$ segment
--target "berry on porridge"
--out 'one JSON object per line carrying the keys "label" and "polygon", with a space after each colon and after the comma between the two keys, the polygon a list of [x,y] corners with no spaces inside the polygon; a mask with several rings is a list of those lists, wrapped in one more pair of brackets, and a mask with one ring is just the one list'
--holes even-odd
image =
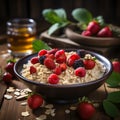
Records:
{"label": "berry on porridge", "polygon": [[[68,52],[62,49],[53,48],[55,49],[47,50],[41,50],[39,51],[37,56],[28,61],[28,63],[24,64],[21,72],[22,76],[30,80],[46,84],[57,84],[61,85],[72,84],[76,84],[88,82],[101,78],[104,74],[106,70],[106,68],[103,64],[102,62],[101,62],[96,58],[90,54],[88,54],[85,50],[81,50],[73,51]],[[33,61],[35,62],[30,62]]]}

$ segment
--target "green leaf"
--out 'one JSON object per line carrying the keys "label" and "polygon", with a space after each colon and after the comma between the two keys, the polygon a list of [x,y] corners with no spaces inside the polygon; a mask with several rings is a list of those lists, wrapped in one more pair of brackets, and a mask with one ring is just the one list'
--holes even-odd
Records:
{"label": "green leaf", "polygon": [[120,73],[115,72],[113,71],[109,78],[108,78],[106,82],[109,86],[110,87],[119,87],[120,85]]}
{"label": "green leaf", "polygon": [[107,100],[104,100],[103,102],[103,106],[106,113],[107,114],[112,117],[114,118],[118,116],[120,114],[118,108],[113,104]]}
{"label": "green leaf", "polygon": [[108,94],[107,99],[108,100],[114,103],[120,103],[120,91],[115,91],[117,92],[112,92]]}
{"label": "green leaf", "polygon": [[33,45],[33,49],[37,52],[38,52],[42,49],[51,49],[46,43],[41,40],[34,40],[32,44]]}
{"label": "green leaf", "polygon": [[51,35],[57,30],[68,25],[68,23],[56,23],[52,25],[48,30],[48,34]]}
{"label": "green leaf", "polygon": [[64,22],[67,21],[67,17],[66,12],[65,10],[61,8],[62,9],[56,9],[54,10],[55,12]]}
{"label": "green leaf", "polygon": [[83,8],[77,8],[73,10],[72,13],[73,18],[82,24],[85,23],[83,24],[88,24],[93,18],[91,13],[87,10]]}
{"label": "green leaf", "polygon": [[99,16],[94,19],[100,24],[100,26],[104,27],[106,25],[104,20],[103,17],[104,16]]}
{"label": "green leaf", "polygon": [[44,9],[42,13],[46,21],[47,21],[52,24],[66,22],[67,20],[67,18],[66,13],[64,9],[54,9],[56,10],[50,9]]}

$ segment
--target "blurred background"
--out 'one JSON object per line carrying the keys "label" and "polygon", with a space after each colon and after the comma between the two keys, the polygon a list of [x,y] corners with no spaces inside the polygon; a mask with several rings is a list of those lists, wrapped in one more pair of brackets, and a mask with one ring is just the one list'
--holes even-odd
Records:
{"label": "blurred background", "polygon": [[47,29],[49,26],[49,25],[44,19],[42,15],[42,13],[43,9],[50,8],[56,9],[59,8],[63,8],[65,9],[67,13],[68,19],[72,20],[71,11],[76,8],[80,8],[80,7],[88,9],[93,15],[94,16],[102,15],[105,21],[105,22],[110,23],[115,25],[120,26],[120,9],[119,4],[120,6],[120,0],[0,0],[0,34],[5,34],[6,30],[6,21],[12,18],[32,18],[36,20],[37,24],[37,28],[38,34],[43,31]]}

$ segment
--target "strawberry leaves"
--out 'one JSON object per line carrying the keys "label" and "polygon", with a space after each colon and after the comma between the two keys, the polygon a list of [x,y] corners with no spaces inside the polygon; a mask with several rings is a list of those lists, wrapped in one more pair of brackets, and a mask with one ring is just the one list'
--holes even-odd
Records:
{"label": "strawberry leaves", "polygon": [[120,91],[116,91],[118,92],[113,92],[108,94],[107,99],[106,98],[103,102],[103,107],[106,113],[110,116],[114,118],[120,115],[120,111],[118,107],[117,106],[118,103],[120,103]]}
{"label": "strawberry leaves", "polygon": [[79,22],[83,24],[84,22],[84,24],[88,24],[93,18],[91,13],[87,10],[83,8],[77,8],[73,10],[72,13],[73,18]]}
{"label": "strawberry leaves", "polygon": [[[107,114],[111,117],[115,118],[120,115],[120,111],[118,107],[118,104],[120,104],[120,91],[118,91],[109,93],[108,94],[107,98],[103,101],[103,107],[106,113]],[[108,85],[108,87],[115,88],[116,88],[120,87],[120,73],[113,71],[111,75],[107,80],[106,82]]]}
{"label": "strawberry leaves", "polygon": [[45,11],[44,9],[42,13],[46,21],[47,21],[52,24],[50,28],[48,30],[48,34],[51,35],[52,34],[57,30],[68,25],[70,23],[67,19],[66,11],[63,9],[54,9],[56,10],[50,9],[45,9]]}
{"label": "strawberry leaves", "polygon": [[106,113],[110,116],[114,118],[118,116],[119,116],[119,110],[113,103],[108,100],[104,100],[103,102],[103,106],[104,108]]}
{"label": "strawberry leaves", "polygon": [[109,87],[120,87],[120,73],[116,72],[113,71],[111,75],[107,80],[106,83],[107,83]]}
{"label": "strawberry leaves", "polygon": [[46,43],[41,40],[34,40],[32,44],[34,51],[38,52],[42,49],[49,49],[47,50],[51,49]]}

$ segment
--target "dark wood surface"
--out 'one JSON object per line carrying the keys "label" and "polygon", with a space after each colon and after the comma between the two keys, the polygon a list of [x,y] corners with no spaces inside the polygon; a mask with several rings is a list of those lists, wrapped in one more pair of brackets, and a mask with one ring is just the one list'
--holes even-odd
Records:
{"label": "dark wood surface", "polygon": [[[8,100],[4,98],[4,94],[7,93],[6,90],[10,85],[11,87],[12,85],[15,89],[16,88],[22,89],[27,88],[22,82],[16,79],[15,78],[9,86],[8,86],[3,82],[0,82],[0,120],[37,120],[35,119],[41,115],[41,114],[45,114],[45,108],[40,108],[35,111],[33,111],[27,106],[29,105],[23,106],[21,106],[21,103],[25,101],[26,101],[26,99],[17,101],[14,97],[10,100]],[[92,119],[93,120],[113,120],[108,116],[106,115],[103,109],[102,105],[102,101],[106,98],[108,93],[114,91],[118,91],[119,89],[108,88],[106,84],[104,84],[99,88],[91,93],[88,97],[89,99],[95,101],[93,102],[97,105],[96,108],[96,113]],[[77,114],[76,110],[70,110],[70,106],[72,106],[76,107],[78,103],[72,103],[70,104],[53,104],[55,109],[55,115],[56,116],[52,117],[49,115],[47,115],[47,119],[45,120],[80,120],[80,119]],[[7,49],[6,44],[1,44],[0,47],[0,65],[4,70],[4,68],[6,64],[6,60],[11,57],[7,52]],[[29,111],[30,115],[26,117],[21,116],[21,113],[25,111]],[[69,114],[65,113],[65,109],[66,111],[67,109],[71,111],[70,112]],[[116,118],[115,120],[120,120],[120,118]],[[15,95],[12,93],[10,94],[13,96]]]}

